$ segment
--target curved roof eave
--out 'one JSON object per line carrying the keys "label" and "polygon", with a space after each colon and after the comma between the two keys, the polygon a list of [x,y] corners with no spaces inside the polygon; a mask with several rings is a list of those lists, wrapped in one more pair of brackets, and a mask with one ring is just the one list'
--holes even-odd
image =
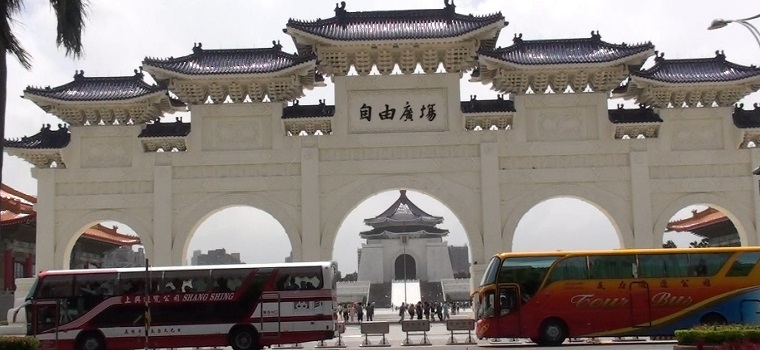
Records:
{"label": "curved roof eave", "polygon": [[[172,78],[176,78],[188,80],[220,80],[248,78],[272,78],[284,76],[290,73],[299,71],[303,69],[308,69],[303,73],[297,73],[297,75],[307,75],[309,70],[316,68],[316,63],[317,59],[314,58],[307,61],[302,62],[293,66],[288,67],[276,71],[264,73],[241,73],[219,74],[187,74],[177,72],[160,67],[148,65],[149,64],[144,65],[144,70],[155,76],[158,76],[159,79]],[[312,67],[304,67],[310,65]]]}

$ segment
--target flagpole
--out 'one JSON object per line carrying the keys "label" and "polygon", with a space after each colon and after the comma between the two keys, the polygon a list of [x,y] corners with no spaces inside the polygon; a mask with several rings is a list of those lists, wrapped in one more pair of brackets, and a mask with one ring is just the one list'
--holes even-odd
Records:
{"label": "flagpole", "polygon": [[144,299],[143,297],[145,308],[144,315],[145,337],[144,349],[148,350],[149,334],[151,319],[149,301],[149,291],[151,287],[150,280],[149,264],[149,260],[147,257],[145,260],[145,278]]}

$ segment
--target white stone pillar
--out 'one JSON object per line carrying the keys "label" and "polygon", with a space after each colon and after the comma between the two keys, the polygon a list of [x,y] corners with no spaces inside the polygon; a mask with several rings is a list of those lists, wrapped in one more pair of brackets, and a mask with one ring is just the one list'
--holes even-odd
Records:
{"label": "white stone pillar", "polygon": [[[752,194],[754,210],[750,211],[754,216],[753,221],[755,228],[755,236],[753,242],[753,237],[747,237],[748,242],[743,242],[747,245],[760,245],[760,175],[752,175]],[[753,171],[760,166],[760,149],[756,148],[750,149],[751,161],[749,172]]]}
{"label": "white stone pillar", "polygon": [[[502,245],[501,224],[499,171],[498,146],[496,143],[483,143],[480,145],[481,177],[481,197],[482,233],[484,248],[484,256],[480,257],[473,256],[473,262],[477,262],[484,265],[492,255],[501,252],[503,249]],[[513,231],[507,234],[513,235]]]}
{"label": "white stone pillar", "polygon": [[481,263],[476,264],[478,265],[472,264],[470,267],[470,291],[471,293],[478,288],[487,267],[488,261]]}
{"label": "white stone pillar", "polygon": [[[37,202],[34,206],[36,213],[36,241],[35,250],[36,268],[35,275],[40,271],[63,268],[63,261],[55,262],[56,250],[55,242],[59,241],[58,235],[68,233],[56,231],[55,188],[55,169],[32,168],[32,175],[38,180],[37,198]],[[57,247],[57,249],[64,249],[67,247]]]}
{"label": "white stone pillar", "polygon": [[301,242],[302,251],[300,260],[305,261],[331,260],[331,256],[323,257],[321,251],[320,195],[319,184],[319,168],[318,149],[314,148],[302,148],[301,153]]}
{"label": "white stone pillar", "polygon": [[[662,246],[662,242],[655,242],[653,237],[657,236],[653,231],[653,221],[650,180],[650,172],[648,155],[645,149],[644,151],[632,151],[629,156],[631,171],[632,201],[631,200],[634,242],[634,247],[627,247],[628,242],[624,242],[624,248],[656,248]],[[631,142],[645,142],[645,140],[631,140]]]}
{"label": "white stone pillar", "polygon": [[[153,266],[168,266],[173,264],[172,260],[173,224],[173,197],[172,178],[173,170],[171,165],[155,165],[154,170],[153,199],[153,233],[152,231],[153,248],[153,252],[147,252],[146,256],[151,256],[149,263]],[[160,154],[155,154],[160,157],[165,155]],[[184,266],[187,262],[181,262]]]}

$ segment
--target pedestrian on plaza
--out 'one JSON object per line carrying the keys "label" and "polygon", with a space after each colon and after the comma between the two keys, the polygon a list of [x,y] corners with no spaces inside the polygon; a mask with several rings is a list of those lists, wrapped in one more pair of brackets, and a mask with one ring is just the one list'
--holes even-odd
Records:
{"label": "pedestrian on plaza", "polygon": [[439,321],[443,321],[442,306],[443,302],[437,302],[435,305],[436,314],[439,320]]}
{"label": "pedestrian on plaza", "polygon": [[410,314],[410,319],[414,319],[415,315],[415,312],[416,308],[414,304],[409,304],[407,305],[409,316]]}
{"label": "pedestrian on plaza", "polygon": [[425,318],[425,319],[429,321],[430,320],[431,312],[431,307],[430,303],[426,301],[425,303],[424,301],[423,307]]}
{"label": "pedestrian on plaza", "polygon": [[348,323],[349,315],[349,310],[348,306],[344,304],[345,305],[341,305],[341,311],[344,323]]}
{"label": "pedestrian on plaza", "polygon": [[375,301],[371,302],[366,306],[367,321],[374,321],[374,317]]}
{"label": "pedestrian on plaza", "polygon": [[356,307],[355,303],[351,303],[349,310],[349,312],[350,322],[353,323],[355,322],[356,311]]}
{"label": "pedestrian on plaza", "polygon": [[449,304],[448,302],[444,302],[442,307],[443,309],[443,316],[445,320],[446,320],[450,319],[449,310]]}
{"label": "pedestrian on plaza", "polygon": [[405,318],[407,310],[407,304],[404,302],[403,301],[401,305],[399,308],[399,317],[400,315],[399,323],[401,323]]}
{"label": "pedestrian on plaza", "polygon": [[423,315],[423,305],[421,301],[417,301],[419,302],[416,305],[416,309],[417,319],[420,320],[422,319]]}
{"label": "pedestrian on plaza", "polygon": [[363,321],[364,310],[363,309],[363,304],[361,303],[359,303],[357,309],[357,318],[359,323],[362,323]]}

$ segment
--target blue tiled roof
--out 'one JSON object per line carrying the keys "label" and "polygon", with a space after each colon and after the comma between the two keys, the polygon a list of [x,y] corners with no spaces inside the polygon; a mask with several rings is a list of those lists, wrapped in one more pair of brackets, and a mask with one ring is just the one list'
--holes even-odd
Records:
{"label": "blue tiled roof", "polygon": [[275,42],[272,48],[203,50],[201,42],[194,46],[192,54],[177,58],[145,58],[142,65],[158,68],[177,73],[189,75],[214,75],[237,74],[260,74],[277,72],[309,61],[316,60],[316,56],[312,54],[304,56],[283,52],[280,44]]}
{"label": "blue tiled roof", "polygon": [[162,137],[170,137],[174,136],[179,137],[187,136],[191,130],[191,123],[185,123],[178,117],[174,123],[164,123],[157,121],[146,125],[138,136],[139,138]]}
{"label": "blue tiled roof", "polygon": [[316,105],[302,105],[296,100],[293,105],[287,106],[283,108],[282,119],[301,118],[331,117],[335,114],[335,105],[326,105],[324,100],[320,100],[320,103]]}
{"label": "blue tiled roof", "polygon": [[736,81],[748,78],[760,76],[760,69],[754,66],[749,67],[740,65],[727,61],[723,52],[717,51],[715,58],[685,59],[665,60],[664,54],[656,53],[655,65],[648,69],[644,70],[631,72],[632,76],[668,83],[674,83],[678,84],[689,83],[724,82]]}
{"label": "blue tiled roof", "polygon": [[167,91],[165,87],[154,85],[150,85],[144,82],[142,72],[136,70],[134,76],[106,77],[84,77],[84,71],[79,70],[74,77],[74,81],[67,84],[52,88],[27,87],[24,91],[25,94],[34,95],[64,101],[110,101],[131,99],[163,91]]}
{"label": "blue tiled roof", "polygon": [[609,121],[615,124],[638,123],[642,123],[663,122],[659,115],[650,107],[642,105],[637,109],[624,109],[622,105],[619,105],[617,109],[610,109],[608,112]]}
{"label": "blue tiled roof", "polygon": [[503,99],[503,95],[498,95],[497,99],[483,100],[477,100],[477,96],[472,95],[470,101],[461,101],[460,106],[462,113],[482,113],[505,112],[515,112],[514,101]]}
{"label": "blue tiled roof", "polygon": [[755,102],[753,110],[743,110],[744,104],[738,104],[735,109],[733,115],[733,120],[736,127],[741,128],[760,128],[760,104],[756,103]]}
{"label": "blue tiled roof", "polygon": [[71,135],[67,126],[59,124],[57,130],[51,130],[51,124],[45,124],[38,133],[32,136],[26,136],[19,139],[8,139],[4,140],[4,147],[9,148],[36,149],[60,149],[66,147],[69,143],[71,139]]}
{"label": "blue tiled roof", "polygon": [[496,23],[507,25],[501,12],[484,16],[463,15],[455,12],[455,6],[447,0],[445,8],[438,9],[383,11],[349,12],[345,10],[345,1],[335,8],[335,16],[327,19],[318,19],[314,21],[306,21],[290,19],[287,24],[285,32],[290,28],[331,40],[342,41],[376,41],[422,39],[436,39],[457,37],[490,25]]}
{"label": "blue tiled roof", "polygon": [[480,49],[479,54],[520,65],[547,65],[570,64],[585,64],[610,62],[626,58],[635,55],[649,52],[654,50],[653,44],[647,43],[633,45],[625,44],[613,44],[602,41],[598,32],[592,32],[591,38],[544,40],[534,40],[530,41],[522,39],[522,34],[516,35],[511,46],[492,50]]}

